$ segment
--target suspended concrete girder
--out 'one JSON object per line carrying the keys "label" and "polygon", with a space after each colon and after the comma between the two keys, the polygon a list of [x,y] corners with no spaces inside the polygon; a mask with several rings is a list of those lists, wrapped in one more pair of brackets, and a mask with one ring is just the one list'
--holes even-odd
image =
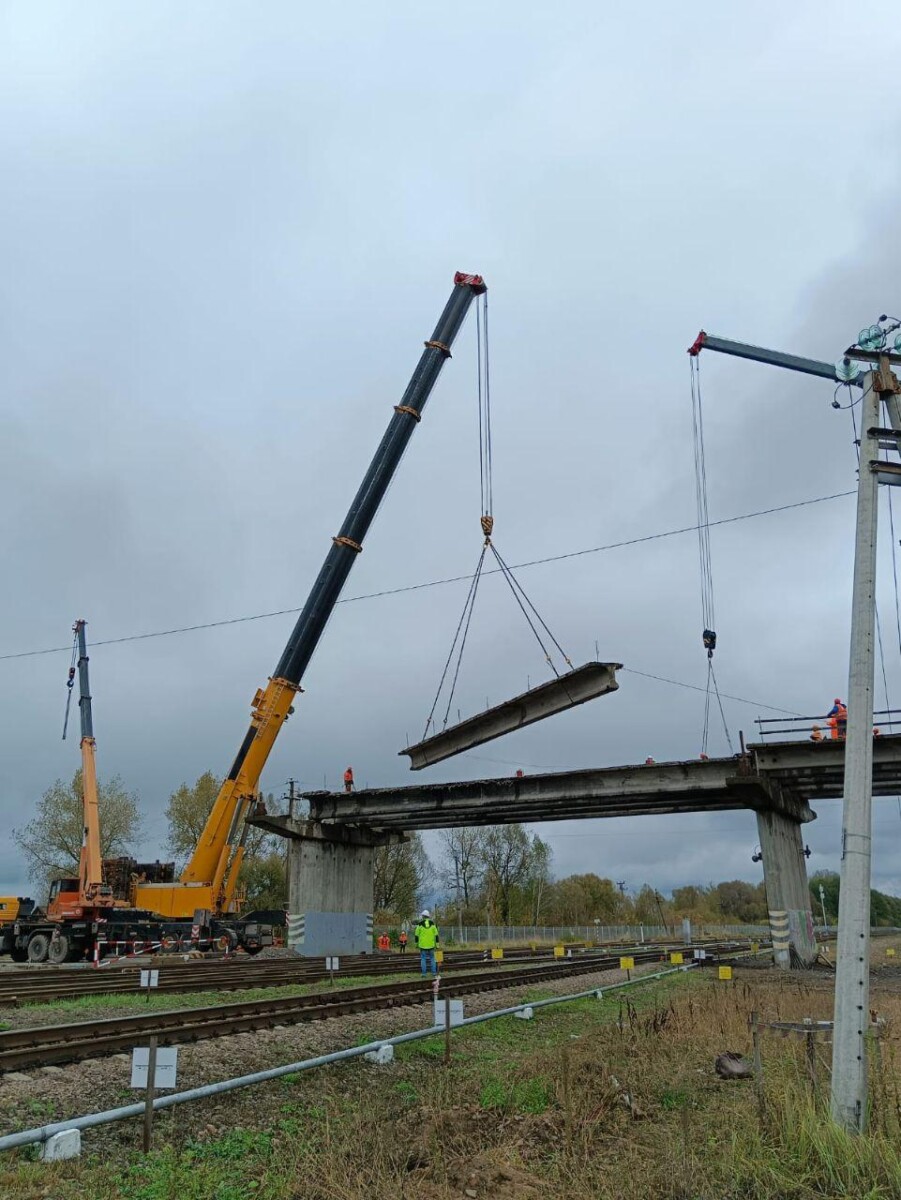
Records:
{"label": "suspended concrete girder", "polygon": [[399,752],[410,757],[412,770],[419,770],[504,735],[618,689],[615,673],[623,664],[592,662],[481,713]]}

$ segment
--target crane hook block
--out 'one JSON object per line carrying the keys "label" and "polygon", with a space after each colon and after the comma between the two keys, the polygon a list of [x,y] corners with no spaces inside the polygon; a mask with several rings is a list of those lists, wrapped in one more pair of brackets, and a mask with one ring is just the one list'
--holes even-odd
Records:
{"label": "crane hook block", "polygon": [[695,341],[688,349],[687,353],[693,357],[697,357],[702,349],[707,337],[706,332],[701,329]]}

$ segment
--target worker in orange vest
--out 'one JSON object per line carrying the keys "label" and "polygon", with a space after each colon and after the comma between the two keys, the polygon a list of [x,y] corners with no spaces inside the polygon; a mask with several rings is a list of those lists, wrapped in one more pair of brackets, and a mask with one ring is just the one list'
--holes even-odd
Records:
{"label": "worker in orange vest", "polygon": [[833,740],[844,739],[846,735],[847,723],[847,708],[839,698],[835,698],[833,707],[827,715],[830,728],[830,736]]}
{"label": "worker in orange vest", "polygon": [[354,776],[352,767],[348,766],[344,773],[343,779],[345,792],[349,793],[354,790]]}
{"label": "worker in orange vest", "polygon": [[384,952],[390,950],[390,939],[388,935],[384,933],[378,937],[377,945],[379,950]]}
{"label": "worker in orange vest", "polygon": [[408,935],[405,929],[400,931],[399,938],[400,953],[404,954],[406,950],[408,941]]}

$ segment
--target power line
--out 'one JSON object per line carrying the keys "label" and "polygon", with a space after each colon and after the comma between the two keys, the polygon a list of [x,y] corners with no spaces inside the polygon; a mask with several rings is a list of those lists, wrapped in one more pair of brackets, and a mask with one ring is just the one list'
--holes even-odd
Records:
{"label": "power line", "polygon": [[[289,608],[131,635],[92,641],[92,648],[126,643],[228,626],[299,613],[302,606]],[[698,531],[698,525],[687,526],[515,564],[509,569],[516,570],[568,560],[574,558],[651,542]],[[769,515],[780,513],[855,495],[856,491],[850,490],[756,511],[708,522],[710,527],[722,526]],[[337,604],[345,604],[407,593],[472,580],[472,575],[464,574],[340,599]],[[0,655],[0,662],[70,651],[71,646],[67,645]],[[503,573],[499,567],[481,573],[487,575]]]}

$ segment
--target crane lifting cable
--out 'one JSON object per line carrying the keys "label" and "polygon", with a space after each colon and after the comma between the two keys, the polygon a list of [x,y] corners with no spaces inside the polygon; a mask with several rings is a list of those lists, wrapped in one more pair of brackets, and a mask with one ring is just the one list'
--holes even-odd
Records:
{"label": "crane lifting cable", "polygon": [[[622,664],[590,663],[577,670],[494,543],[492,435],[487,293],[482,294],[476,308],[477,378],[480,475],[480,522],[483,544],[432,705],[425,723],[422,741],[399,752],[410,756],[412,769],[418,769],[616,689],[615,671]],[[489,551],[554,675],[554,679],[484,713],[449,727],[448,723],[485,562]]]}
{"label": "crane lifting cable", "polygon": [[707,675],[701,745],[701,755],[707,757],[711,703],[711,688],[715,697],[729,750],[734,751],[718,688],[713,662],[717,641],[712,563],[702,400],[699,357],[690,350],[690,366],[693,450],[702,614],[702,642],[707,654]]}

